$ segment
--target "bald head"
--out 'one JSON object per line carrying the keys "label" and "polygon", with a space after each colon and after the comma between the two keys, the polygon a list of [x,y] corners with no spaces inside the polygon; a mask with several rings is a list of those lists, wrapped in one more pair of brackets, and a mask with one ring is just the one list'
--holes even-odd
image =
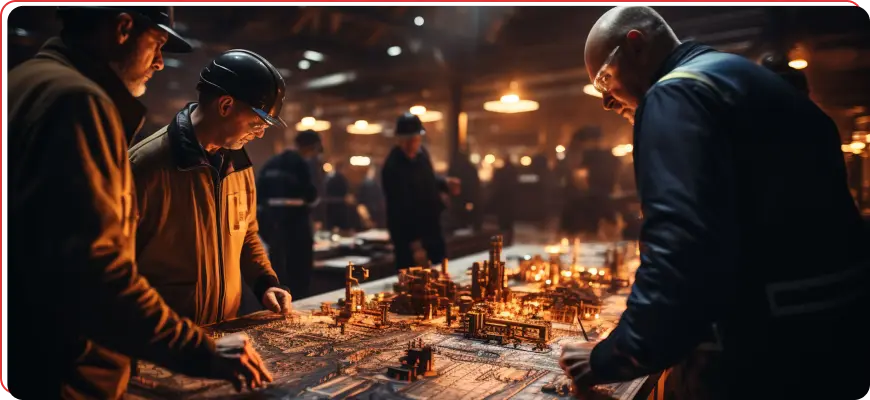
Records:
{"label": "bald head", "polygon": [[678,39],[667,23],[656,11],[649,7],[639,6],[617,7],[610,10],[600,17],[591,30],[587,38],[585,49],[585,60],[589,74],[593,77],[605,60],[610,51],[618,45],[622,44],[630,31],[635,30],[643,34],[646,40],[652,44],[679,44]]}
{"label": "bald head", "polygon": [[[584,56],[587,72],[593,83],[600,72],[609,79],[604,95],[605,108],[612,109],[633,121],[633,110],[636,106],[638,100],[649,87],[649,81],[664,60],[680,42],[665,20],[652,8],[639,6],[613,8],[600,17],[591,30],[586,40]],[[611,53],[614,57],[604,66]]]}

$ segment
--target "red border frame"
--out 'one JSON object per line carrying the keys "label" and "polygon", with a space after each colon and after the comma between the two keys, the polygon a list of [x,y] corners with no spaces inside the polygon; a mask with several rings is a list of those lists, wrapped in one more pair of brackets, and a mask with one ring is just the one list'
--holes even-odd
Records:
{"label": "red border frame", "polygon": [[[662,0],[658,1],[643,2],[643,4],[653,3],[668,4],[693,3],[753,3],[778,4],[815,3],[850,4],[856,7],[862,7],[854,0],[726,0]],[[354,0],[353,3],[494,3],[515,3],[510,1],[496,0],[418,0],[414,1],[400,0]],[[582,3],[605,4],[611,3],[598,0],[528,0],[523,3]],[[226,3],[243,4],[243,1],[235,0],[175,0],[172,4],[185,3]],[[6,15],[6,10],[16,4],[34,3],[38,1],[18,0],[6,0],[0,7],[0,13]],[[115,0],[111,3],[171,3],[161,1],[145,0]],[[318,3],[347,3],[347,1],[337,0],[307,0],[305,4]],[[274,0],[258,0],[257,3],[295,3],[291,1]],[[90,1],[60,0],[56,3],[90,3]],[[0,391],[10,392],[0,375]],[[6,337],[2,324],[2,318],[0,318],[0,334]],[[2,177],[3,168],[2,161],[2,155],[0,155],[0,177]],[[0,42],[0,65],[3,59],[2,50],[3,44]],[[3,82],[3,71],[0,71],[0,86]],[[2,284],[3,278],[2,268],[0,271],[0,284]],[[3,354],[2,341],[0,343],[0,358]],[[3,215],[0,215],[0,227],[3,223]],[[0,97],[0,107],[4,106],[2,97]],[[0,210],[3,207],[2,198],[0,198]],[[2,143],[0,143],[0,154],[2,154]],[[2,232],[0,232],[0,243],[2,243]],[[2,374],[2,364],[0,364],[0,374]],[[5,16],[2,23],[6,24]],[[0,260],[0,267],[2,267],[2,260]]]}

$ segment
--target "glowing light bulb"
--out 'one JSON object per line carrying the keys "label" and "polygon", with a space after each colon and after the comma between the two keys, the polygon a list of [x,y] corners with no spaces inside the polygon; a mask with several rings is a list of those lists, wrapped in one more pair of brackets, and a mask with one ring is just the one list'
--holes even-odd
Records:
{"label": "glowing light bulb", "polygon": [[792,60],[787,64],[792,68],[798,70],[804,69],[808,66],[808,62],[804,59],[794,59],[796,60]]}
{"label": "glowing light bulb", "polygon": [[500,98],[500,101],[504,103],[517,103],[519,100],[519,96],[515,94],[507,94],[509,95],[505,95]]}
{"label": "glowing light bulb", "polygon": [[368,126],[368,122],[364,120],[359,120],[354,123],[354,126],[358,128],[359,129],[366,129]]}
{"label": "glowing light bulb", "polygon": [[316,119],[313,117],[304,117],[306,118],[302,118],[301,122],[303,126],[310,127],[315,125],[316,123]]}

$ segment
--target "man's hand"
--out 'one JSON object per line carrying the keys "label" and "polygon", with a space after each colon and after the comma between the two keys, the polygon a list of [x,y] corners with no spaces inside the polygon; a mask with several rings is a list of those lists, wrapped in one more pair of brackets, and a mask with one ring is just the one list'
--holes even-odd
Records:
{"label": "man's hand", "polygon": [[282,288],[272,287],[265,291],[262,299],[262,303],[265,308],[276,313],[284,314],[286,315],[291,313],[292,309],[292,298],[291,294]]}
{"label": "man's hand", "polygon": [[450,195],[456,196],[460,194],[461,188],[461,179],[454,177],[446,177],[445,179]]}
{"label": "man's hand", "polygon": [[565,345],[562,349],[562,354],[559,361],[560,366],[565,372],[572,382],[572,392],[575,397],[579,399],[585,399],[594,398],[595,394],[591,390],[594,383],[593,375],[590,366],[590,356],[595,344],[590,342],[582,342]]}
{"label": "man's hand", "polygon": [[215,342],[216,347],[211,364],[211,378],[221,379],[230,381],[239,393],[247,381],[249,389],[265,386],[267,382],[272,382],[273,378],[258,353],[253,347],[248,336],[243,333],[236,333],[219,338]]}

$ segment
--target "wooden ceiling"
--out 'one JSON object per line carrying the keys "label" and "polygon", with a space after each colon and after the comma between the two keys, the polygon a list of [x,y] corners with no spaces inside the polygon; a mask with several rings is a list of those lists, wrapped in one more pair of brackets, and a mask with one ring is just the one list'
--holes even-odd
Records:
{"label": "wooden ceiling", "polygon": [[[316,109],[340,113],[348,107],[391,105],[422,98],[446,102],[452,83],[462,82],[464,97],[495,97],[512,80],[518,80],[527,93],[587,83],[583,70],[583,48],[587,31],[607,7],[433,7],[399,6],[381,7],[266,6],[260,7],[176,7],[177,30],[197,43],[196,53],[173,57],[172,66],[156,76],[145,99],[160,120],[180,103],[192,98],[199,69],[218,53],[231,48],[244,47],[264,55],[286,75],[289,101],[295,102],[304,114]],[[796,48],[805,53],[810,65],[806,70],[815,100],[834,113],[860,113],[858,107],[870,107],[870,20],[865,10],[855,7],[781,7],[657,7],[681,38],[691,38],[752,58],[770,50],[788,51]],[[53,17],[53,7],[27,6],[15,9],[9,17],[10,67],[32,54],[44,39],[56,33],[59,27]],[[323,61],[310,61],[307,69],[299,68],[307,50],[323,54]],[[393,46],[401,47],[401,54],[392,57],[387,50]],[[425,20],[421,26],[414,23],[417,16]]]}

